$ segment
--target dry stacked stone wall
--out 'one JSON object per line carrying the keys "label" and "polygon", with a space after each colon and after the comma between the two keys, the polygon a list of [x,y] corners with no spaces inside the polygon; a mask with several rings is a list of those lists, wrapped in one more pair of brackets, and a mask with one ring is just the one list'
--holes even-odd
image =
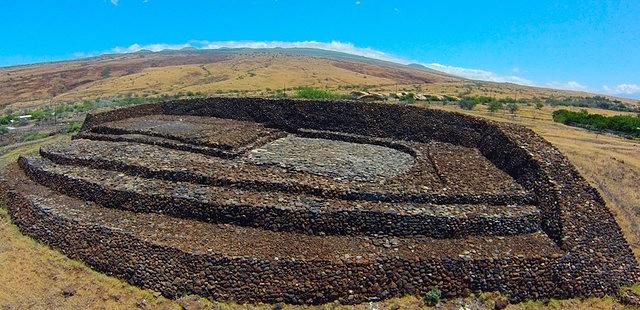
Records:
{"label": "dry stacked stone wall", "polygon": [[436,286],[447,296],[460,296],[475,291],[501,291],[514,299],[614,295],[620,287],[637,281],[640,274],[636,260],[605,202],[558,150],[530,130],[514,125],[497,123],[455,113],[404,106],[346,101],[307,101],[248,98],[208,98],[150,104],[88,115],[80,133],[72,141],[42,147],[39,156],[21,157],[1,178],[3,196],[14,222],[25,233],[99,270],[172,297],[193,293],[225,301],[315,304],[337,300],[344,303],[358,303],[407,294],[422,294]]}

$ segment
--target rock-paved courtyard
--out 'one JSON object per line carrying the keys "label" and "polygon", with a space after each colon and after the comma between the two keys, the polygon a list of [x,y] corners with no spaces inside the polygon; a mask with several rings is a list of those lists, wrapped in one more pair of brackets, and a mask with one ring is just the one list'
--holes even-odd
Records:
{"label": "rock-paved courtyard", "polygon": [[406,172],[415,162],[414,158],[409,154],[383,146],[363,144],[317,138],[308,138],[292,136],[287,136],[255,149],[249,153],[248,160],[253,163],[260,165],[274,165],[289,169],[327,176],[340,180],[374,182],[383,182],[386,178],[390,178]]}

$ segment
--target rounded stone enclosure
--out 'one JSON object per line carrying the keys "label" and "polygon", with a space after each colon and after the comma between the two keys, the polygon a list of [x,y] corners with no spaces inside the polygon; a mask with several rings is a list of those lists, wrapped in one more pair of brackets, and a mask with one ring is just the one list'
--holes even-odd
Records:
{"label": "rounded stone enclosure", "polygon": [[448,297],[479,290],[504,292],[514,300],[529,298],[604,295],[638,279],[637,263],[602,198],[580,176],[560,152],[531,131],[515,125],[496,123],[454,113],[403,106],[349,102],[274,100],[251,98],[210,98],[152,104],[88,115],[82,129],[73,141],[41,147],[39,156],[23,157],[6,171],[1,184],[13,221],[25,233],[101,270],[172,297],[193,293],[218,299],[254,302],[320,303],[336,300],[349,304],[407,294],[421,294],[436,286]]}

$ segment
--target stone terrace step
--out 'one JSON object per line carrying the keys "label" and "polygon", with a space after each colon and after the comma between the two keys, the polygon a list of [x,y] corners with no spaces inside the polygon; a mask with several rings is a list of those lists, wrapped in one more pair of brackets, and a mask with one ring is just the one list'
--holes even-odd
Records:
{"label": "stone terrace step", "polygon": [[168,148],[197,153],[224,158],[231,158],[236,157],[244,153],[245,149],[240,152],[230,150],[226,150],[214,147],[184,143],[174,140],[160,137],[150,136],[139,134],[103,134],[91,132],[81,132],[73,136],[73,139],[85,139],[101,141],[122,142],[128,142],[155,145]]}
{"label": "stone terrace step", "polygon": [[[448,204],[486,203],[491,204],[529,204],[535,201],[530,193],[523,190],[492,188],[491,184],[485,184],[486,191],[468,191],[462,188],[439,188],[427,187],[418,180],[409,179],[413,175],[409,173],[383,184],[362,182],[339,182],[331,178],[294,171],[272,166],[257,166],[238,160],[229,160],[183,151],[163,148],[158,146],[124,142],[109,142],[78,139],[68,143],[60,143],[43,147],[40,152],[42,156],[57,163],[77,165],[125,172],[129,174],[175,181],[183,181],[210,185],[227,186],[232,185],[236,187],[270,191],[282,191],[353,200],[385,201]],[[415,169],[421,173],[425,170]]]}
{"label": "stone terrace step", "polygon": [[420,235],[438,238],[457,238],[469,235],[511,235],[535,232],[540,229],[540,211],[533,205],[446,205],[352,201],[321,198],[302,194],[298,195],[279,192],[261,192],[244,189],[201,185],[187,182],[172,182],[159,179],[148,179],[129,175],[114,171],[79,166],[59,165],[45,159],[21,157],[19,163],[33,180],[71,196],[98,203],[104,206],[142,212],[154,212],[218,223],[229,223],[280,231],[294,231],[312,234],[329,234],[348,235],[352,234],[405,236]]}
{"label": "stone terrace step", "polygon": [[473,236],[447,240],[418,237],[317,236],[187,220],[154,213],[138,213],[102,207],[60,194],[33,182],[14,164],[0,181],[11,217],[22,231],[76,258],[80,258],[96,269],[105,271],[139,285],[158,290],[167,296],[174,297],[185,291],[222,300],[304,303],[319,303],[337,299],[345,303],[363,302],[374,296],[380,298],[408,294],[422,294],[435,285],[451,295],[458,295],[465,291],[480,289],[486,291],[500,290],[517,295],[534,292],[553,280],[555,262],[563,254],[546,235],[540,232],[506,237]]}
{"label": "stone terrace step", "polygon": [[246,150],[283,136],[285,134],[279,130],[266,127],[262,124],[236,120],[211,117],[163,115],[150,115],[148,116],[130,118],[118,121],[104,123],[91,128],[91,132],[114,135],[128,135],[135,134],[174,140],[181,143],[215,148],[233,153],[240,154]]}

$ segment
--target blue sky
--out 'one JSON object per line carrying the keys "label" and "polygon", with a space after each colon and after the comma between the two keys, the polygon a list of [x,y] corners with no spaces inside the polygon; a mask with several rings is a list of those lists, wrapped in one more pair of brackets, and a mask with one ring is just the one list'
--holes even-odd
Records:
{"label": "blue sky", "polygon": [[348,52],[406,63],[415,62],[448,72],[471,78],[598,92],[640,98],[640,1],[599,1],[577,0],[551,1],[373,1],[365,0],[343,1],[304,1],[274,0],[255,1],[213,0],[203,1],[133,0],[48,0],[3,1],[0,5],[0,66],[74,58],[102,53],[134,51],[140,48],[157,49],[190,46],[201,48],[212,48],[224,46],[312,46]]}

